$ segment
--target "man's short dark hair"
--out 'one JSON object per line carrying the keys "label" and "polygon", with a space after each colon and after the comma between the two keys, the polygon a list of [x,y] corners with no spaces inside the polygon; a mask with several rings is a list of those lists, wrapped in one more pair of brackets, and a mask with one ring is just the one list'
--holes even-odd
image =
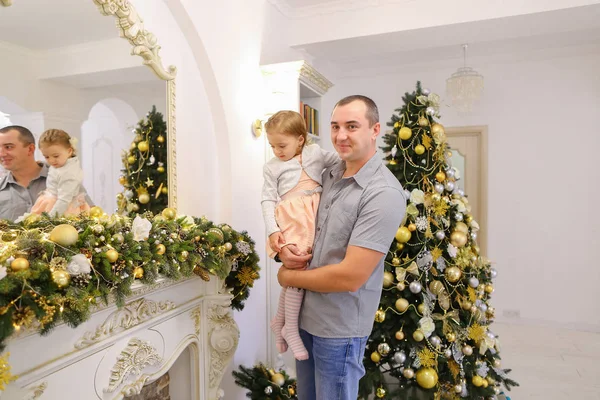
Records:
{"label": "man's short dark hair", "polygon": [[24,145],[35,144],[35,138],[31,131],[23,126],[15,125],[11,125],[0,129],[0,134],[5,134],[12,130],[19,132],[19,139]]}
{"label": "man's short dark hair", "polygon": [[379,122],[379,115],[378,108],[374,101],[368,97],[361,95],[351,95],[344,98],[337,102],[334,109],[339,106],[343,106],[351,103],[355,101],[361,101],[366,105],[367,109],[366,113],[366,117],[371,127]]}

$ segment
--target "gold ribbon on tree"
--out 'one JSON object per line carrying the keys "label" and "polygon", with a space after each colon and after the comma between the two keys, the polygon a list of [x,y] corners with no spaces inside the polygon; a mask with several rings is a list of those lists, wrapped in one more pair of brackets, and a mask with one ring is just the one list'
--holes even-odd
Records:
{"label": "gold ribbon on tree", "polygon": [[404,281],[406,276],[407,272],[413,275],[418,276],[419,274],[419,270],[417,265],[415,261],[412,261],[412,262],[409,266],[405,268],[401,267],[396,267],[396,279],[400,282]]}
{"label": "gold ribbon on tree", "polygon": [[454,310],[445,314],[435,313],[430,316],[437,321],[442,321],[443,327],[443,333],[446,335],[454,331],[452,327],[451,328],[451,323],[454,323],[455,325],[459,325],[459,314],[458,310]]}

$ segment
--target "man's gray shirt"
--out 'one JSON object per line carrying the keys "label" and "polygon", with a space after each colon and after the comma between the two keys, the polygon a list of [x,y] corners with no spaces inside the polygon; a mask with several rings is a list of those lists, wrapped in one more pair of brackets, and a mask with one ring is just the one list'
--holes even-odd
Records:
{"label": "man's gray shirt", "polygon": [[24,214],[30,211],[32,206],[37,199],[40,192],[46,189],[46,180],[48,172],[48,167],[44,164],[38,176],[32,180],[26,188],[18,184],[10,172],[0,180],[0,219],[5,219],[13,221]]}
{"label": "man's gray shirt", "polygon": [[[383,163],[381,154],[376,153],[353,177],[343,178],[346,164],[342,161],[323,172],[323,191],[318,211],[314,246],[310,269],[339,263],[344,259],[348,245],[371,249],[386,254],[397,230],[405,214],[406,201],[402,187],[396,178]],[[315,336],[331,338],[360,337],[368,336],[371,332],[382,289],[385,255],[381,260],[368,280],[357,292],[321,293],[306,290],[300,317],[300,327]]]}

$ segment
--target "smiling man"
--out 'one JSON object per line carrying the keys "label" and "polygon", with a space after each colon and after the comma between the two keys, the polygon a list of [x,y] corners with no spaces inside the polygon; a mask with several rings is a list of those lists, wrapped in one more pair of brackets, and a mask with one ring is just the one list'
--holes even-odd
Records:
{"label": "smiling man", "polygon": [[47,167],[36,162],[34,158],[35,146],[35,139],[32,133],[25,127],[14,125],[0,129],[0,165],[9,172],[0,181],[0,219],[7,219],[12,221],[30,210],[39,193],[46,188]]}
{"label": "smiling man", "polygon": [[306,289],[300,317],[301,338],[309,353],[309,360],[297,361],[299,400],[328,400],[333,399],[356,400],[358,391],[358,382],[365,372],[362,362],[367,339],[371,332],[382,289],[385,255],[404,216],[406,203],[400,183],[386,167],[376,149],[376,139],[380,132],[379,114],[376,104],[368,97],[356,95],[344,98],[335,105],[331,120],[331,140],[342,161],[323,172],[323,190],[317,217],[317,230],[309,269],[303,269],[311,256],[301,256],[292,245],[284,247],[279,256],[285,266],[279,269],[278,278],[281,285]]}

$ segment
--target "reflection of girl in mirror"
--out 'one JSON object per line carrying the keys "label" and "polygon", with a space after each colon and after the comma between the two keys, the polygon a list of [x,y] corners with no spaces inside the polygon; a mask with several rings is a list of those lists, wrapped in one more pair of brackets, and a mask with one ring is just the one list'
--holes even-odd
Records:
{"label": "reflection of girl in mirror", "polygon": [[[262,198],[262,209],[269,240],[267,246],[270,257],[274,257],[284,246],[294,245],[302,254],[307,254],[311,251],[315,234],[316,215],[319,203],[323,170],[333,165],[339,159],[336,153],[323,150],[316,144],[306,144],[307,136],[305,121],[299,113],[292,111],[280,111],[269,118],[265,125],[268,141],[275,155],[264,167],[264,182]],[[299,335],[298,320],[304,289],[291,288],[282,288],[277,313],[271,322],[271,327],[275,334],[277,348],[280,353],[285,352],[289,344],[296,359],[305,361],[309,356]]]}
{"label": "reflection of girl in mirror", "polygon": [[85,192],[82,187],[83,173],[75,153],[75,139],[70,137],[64,130],[51,129],[44,132],[39,140],[39,147],[49,166],[48,174],[46,182],[46,190],[42,192],[32,208],[31,213],[40,214],[45,211],[52,216],[57,215],[77,215],[90,209],[85,200]]}

